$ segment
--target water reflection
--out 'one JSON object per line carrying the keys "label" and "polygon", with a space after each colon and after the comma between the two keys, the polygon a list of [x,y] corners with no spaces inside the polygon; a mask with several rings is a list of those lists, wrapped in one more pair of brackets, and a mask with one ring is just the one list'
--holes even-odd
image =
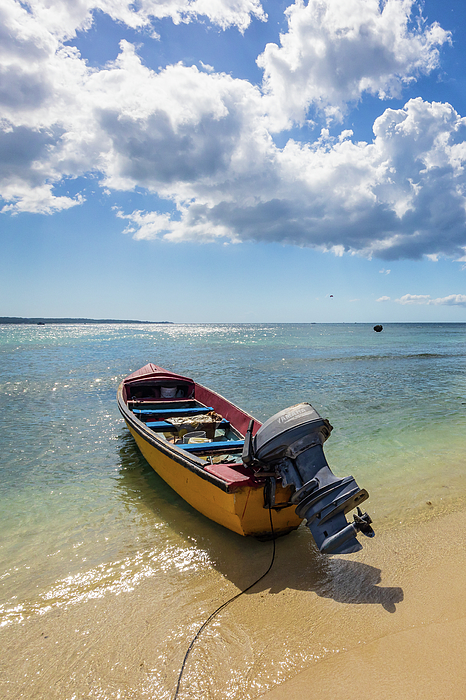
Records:
{"label": "water reflection", "polygon": [[[259,542],[252,538],[243,538],[212,522],[196,511],[173,491],[152,469],[140,453],[130,434],[126,432],[119,436],[121,466],[117,483],[120,496],[130,508],[152,513],[164,521],[171,532],[176,534],[185,543],[186,549],[196,548],[201,556],[196,559],[204,565],[208,563],[241,590],[245,589],[268,568],[272,554],[272,543]],[[330,598],[339,603],[381,605],[388,613],[396,612],[396,604],[403,600],[403,590],[398,587],[379,587],[382,579],[382,570],[367,564],[342,558],[331,558],[321,554],[315,546],[308,530],[302,526],[296,531],[276,541],[276,554],[274,567],[269,574],[250,591],[253,595],[266,590],[273,595],[288,589],[313,592],[319,597]]]}

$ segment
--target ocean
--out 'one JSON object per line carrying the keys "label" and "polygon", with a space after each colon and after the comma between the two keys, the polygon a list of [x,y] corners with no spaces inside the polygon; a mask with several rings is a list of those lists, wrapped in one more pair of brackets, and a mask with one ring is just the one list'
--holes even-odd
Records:
{"label": "ocean", "polygon": [[[68,325],[0,325],[1,432],[0,437],[0,626],[4,649],[0,695],[6,698],[172,698],[185,649],[203,621],[216,607],[260,576],[269,566],[272,545],[239,537],[202,517],[166,486],[141,457],[116,407],[116,390],[123,377],[149,362],[186,375],[215,390],[262,421],[284,407],[307,400],[335,427],[324,449],[333,472],[339,476],[352,475],[371,496],[364,506],[372,517],[376,539],[361,538],[364,553],[341,558],[319,555],[305,526],[277,542],[276,560],[269,576],[215,619],[197,644],[187,665],[179,698],[252,699],[273,691],[315,663],[350,648],[350,627],[357,609],[369,630],[381,629],[403,604],[402,572],[411,570],[400,546],[400,568],[393,575],[393,586],[378,586],[389,556],[408,532],[431,531],[442,518],[466,511],[466,324],[386,324],[380,334],[369,324],[116,324]],[[346,629],[342,642],[337,630]]]}

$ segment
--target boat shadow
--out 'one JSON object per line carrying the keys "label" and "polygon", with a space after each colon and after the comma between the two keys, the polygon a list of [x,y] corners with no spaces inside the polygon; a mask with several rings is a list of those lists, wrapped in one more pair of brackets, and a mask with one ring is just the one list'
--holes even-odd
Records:
{"label": "boat shadow", "polygon": [[[141,454],[128,431],[119,435],[120,471],[117,483],[120,497],[133,507],[151,510],[185,541],[188,548],[195,546],[206,554],[211,565],[240,590],[244,590],[267,571],[272,559],[274,545],[273,541],[261,542],[253,538],[244,538],[214,523],[196,511],[171,489],[153,470]],[[341,557],[330,557],[319,552],[308,529],[302,525],[297,530],[275,541],[274,565],[268,574],[254,585],[248,593],[267,591],[271,594],[277,594],[287,589],[313,592],[320,597],[332,599],[337,602],[345,604],[380,605],[388,612],[396,613],[396,605],[404,599],[403,588],[381,586],[382,570],[371,565]]]}

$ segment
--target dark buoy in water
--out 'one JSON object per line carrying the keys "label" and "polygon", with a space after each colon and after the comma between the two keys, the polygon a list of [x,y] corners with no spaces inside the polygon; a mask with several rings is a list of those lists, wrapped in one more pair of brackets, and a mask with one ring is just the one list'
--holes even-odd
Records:
{"label": "dark buoy in water", "polygon": [[383,330],[383,326],[379,324],[374,326],[374,331],[379,332],[381,332]]}

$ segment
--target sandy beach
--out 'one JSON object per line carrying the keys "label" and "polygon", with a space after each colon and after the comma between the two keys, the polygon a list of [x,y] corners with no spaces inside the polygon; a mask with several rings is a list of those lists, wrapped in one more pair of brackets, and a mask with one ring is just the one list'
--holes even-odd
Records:
{"label": "sandy beach", "polygon": [[[308,542],[306,531],[278,541],[275,567],[262,584],[224,610],[199,639],[186,669],[179,698],[224,698],[281,700],[316,697],[326,700],[337,696],[376,697],[380,700],[460,698],[466,694],[466,666],[463,659],[466,640],[466,598],[464,594],[466,562],[465,513],[458,512],[413,526],[381,533],[357,555],[327,559],[320,557],[317,567],[301,559]],[[172,697],[186,647],[204,614],[191,618],[189,600],[170,600],[150,578],[129,592],[79,602],[65,610],[56,609],[3,629],[0,693],[3,698],[117,698]],[[199,610],[210,610],[239,589],[220,572],[209,567],[199,584]],[[265,564],[270,550],[262,555]]]}
{"label": "sandy beach", "polygon": [[[459,698],[466,696],[466,670],[464,652],[466,639],[465,554],[464,513],[456,513],[410,529],[408,533],[398,531],[385,534],[377,543],[377,552],[383,556],[381,578],[377,588],[382,590],[386,584],[399,587],[402,597],[395,610],[381,605],[365,606],[363,612],[350,604],[345,615],[345,647],[338,655],[330,654],[264,696],[269,700],[314,697],[328,699],[346,695],[377,698],[384,700]],[[365,550],[364,560],[373,560],[373,553]]]}

